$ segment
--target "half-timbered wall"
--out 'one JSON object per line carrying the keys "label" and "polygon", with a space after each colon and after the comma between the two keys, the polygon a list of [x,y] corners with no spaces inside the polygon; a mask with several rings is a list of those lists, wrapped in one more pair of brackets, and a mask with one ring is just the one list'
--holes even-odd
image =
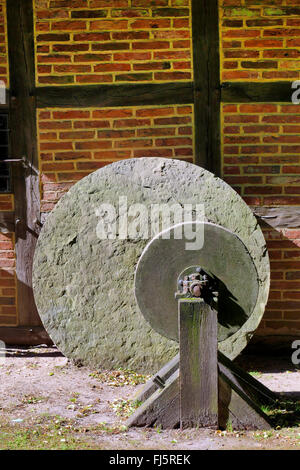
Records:
{"label": "half-timbered wall", "polygon": [[[250,206],[282,207],[292,206],[299,214],[300,198],[300,106],[291,103],[292,92],[291,83],[300,78],[300,3],[296,0],[259,1],[255,0],[223,0],[220,12],[220,36],[221,78],[223,82],[230,82],[229,93],[235,82],[243,82],[246,94],[248,82],[256,85],[255,104],[252,99],[239,101],[238,96],[230,98],[230,103],[221,104],[222,176],[244,199]],[[271,263],[271,290],[266,312],[258,333],[262,335],[284,334],[297,335],[300,329],[300,231],[291,221],[291,225],[265,231]],[[283,91],[279,84],[288,81],[289,93],[281,102]],[[265,93],[273,89],[267,85],[272,83],[279,87],[273,91],[273,98]]]}
{"label": "half-timbered wall", "polygon": [[146,1],[132,0],[112,1],[91,1],[85,0],[69,2],[67,8],[62,8],[63,1],[43,1],[35,0],[36,62],[36,80],[38,85],[47,84],[73,84],[155,82],[186,80],[192,80],[191,27],[191,0],[180,1],[176,0]]}
{"label": "half-timbered wall", "polygon": [[70,109],[66,110],[51,108],[38,112],[38,119],[40,166],[42,173],[41,186],[42,212],[49,212],[62,195],[77,181],[91,172],[110,163],[121,159],[153,156],[168,158],[177,158],[192,162],[194,153],[193,136],[193,107],[189,105],[171,106],[98,108]]}

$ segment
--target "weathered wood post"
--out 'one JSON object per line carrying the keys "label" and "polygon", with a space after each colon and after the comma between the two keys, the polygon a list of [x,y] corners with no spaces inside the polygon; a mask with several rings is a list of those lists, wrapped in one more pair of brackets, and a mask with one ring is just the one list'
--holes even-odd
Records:
{"label": "weathered wood post", "polygon": [[217,332],[217,312],[201,299],[191,298],[179,299],[178,307],[180,356],[179,367],[180,371],[179,375],[180,391],[180,426],[182,429],[190,427],[203,427],[218,428],[218,355]]}

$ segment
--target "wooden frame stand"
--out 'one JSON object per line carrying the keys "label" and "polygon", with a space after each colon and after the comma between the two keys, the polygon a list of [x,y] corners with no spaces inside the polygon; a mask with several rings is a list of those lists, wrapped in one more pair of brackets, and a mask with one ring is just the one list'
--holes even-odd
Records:
{"label": "wooden frame stand", "polygon": [[142,403],[135,412],[127,421],[127,426],[159,426],[163,428],[184,428],[206,427],[216,429],[225,429],[229,427],[236,430],[249,429],[270,429],[271,425],[267,415],[260,409],[261,405],[267,405],[276,401],[278,396],[240,368],[218,351],[217,338],[217,311],[212,308],[201,299],[181,299],[178,304],[179,347],[180,353],[151,378],[134,399]]}

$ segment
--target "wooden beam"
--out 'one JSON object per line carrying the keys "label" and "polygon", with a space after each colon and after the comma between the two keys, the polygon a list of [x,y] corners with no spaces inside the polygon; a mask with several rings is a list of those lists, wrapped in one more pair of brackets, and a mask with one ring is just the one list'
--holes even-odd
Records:
{"label": "wooden beam", "polygon": [[178,354],[166,364],[155,374],[148,380],[144,386],[139,389],[135,397],[134,396],[135,401],[140,402],[144,402],[156,391],[158,387],[156,379],[159,377],[161,382],[164,383],[170,378],[179,367],[179,354]]}
{"label": "wooden beam", "polygon": [[218,424],[218,361],[217,357],[218,347],[217,335],[218,329],[218,313],[201,299],[180,299],[178,303],[178,321],[180,354],[179,359],[179,372],[180,416],[180,425],[181,429],[196,427],[204,427],[217,428]]}
{"label": "wooden beam", "polygon": [[262,227],[285,228],[300,228],[300,206],[278,206],[274,207],[258,206],[252,206],[251,208],[254,214],[258,219],[259,222]]}
{"label": "wooden beam", "polygon": [[186,104],[193,102],[193,84],[190,82],[182,83],[146,84],[110,85],[89,85],[69,86],[37,87],[34,92],[37,100],[37,105],[39,108],[52,107],[109,107],[151,105]]}
{"label": "wooden beam", "polygon": [[221,163],[220,152],[220,82],[219,59],[219,35],[218,12],[218,0],[192,0],[192,20],[193,42],[194,84],[195,142],[195,162],[199,165],[211,171],[217,175],[220,175],[220,167]]}
{"label": "wooden beam", "polygon": [[[152,84],[95,85],[55,86],[37,87],[32,90],[37,102],[37,107],[41,108],[50,107],[54,105],[58,107],[86,107],[97,106],[102,107],[168,104],[182,104],[197,103],[195,111],[200,113],[199,120],[204,112],[200,103],[206,103],[210,95],[205,91],[204,82],[207,71],[204,72],[204,59],[202,51],[196,43],[204,40],[203,35],[197,26],[199,13],[193,16],[194,40],[194,68],[195,82]],[[291,87],[292,82],[267,82],[263,83],[247,82],[224,82],[220,84],[218,77],[218,67],[212,57],[219,58],[218,53],[210,51],[209,55],[210,72],[212,76],[210,83],[215,82],[210,87],[210,94],[211,100],[210,113],[215,113],[218,118],[218,104],[220,100],[225,103],[238,102],[285,102],[290,103],[293,91]],[[194,8],[195,12],[200,8],[198,2]],[[204,131],[200,129],[202,136]],[[209,34],[212,35],[212,29]]]}
{"label": "wooden beam", "polygon": [[10,150],[14,158],[24,158],[26,164],[12,165],[12,178],[15,203],[16,270],[17,280],[18,314],[19,325],[41,325],[34,301],[32,289],[32,261],[39,229],[37,222],[40,216],[40,206],[38,162],[36,131],[36,105],[34,95],[35,81],[34,56],[33,9],[32,0],[7,0],[8,53],[9,57],[10,85],[9,119],[11,132],[10,137]]}
{"label": "wooden beam", "polygon": [[33,327],[29,326],[27,327],[0,327],[0,340],[3,341],[8,345],[22,345],[33,346],[43,344],[49,345],[53,345],[52,339],[51,340],[43,327]]}
{"label": "wooden beam", "polygon": [[292,94],[295,90],[291,89],[292,82],[266,82],[262,83],[248,82],[223,82],[221,86],[221,101],[227,103],[259,102],[265,103],[268,102],[283,102],[292,103]]}
{"label": "wooden beam", "polygon": [[143,403],[137,409],[127,420],[125,423],[127,427],[148,427],[152,426],[159,427],[166,429],[178,428],[180,421],[180,409],[179,386],[179,370],[176,370],[166,381],[163,389],[158,389]]}
{"label": "wooden beam", "polygon": [[257,403],[250,398],[248,394],[244,392],[240,385],[235,383],[230,380],[230,370],[228,370],[227,374],[219,373],[219,429],[225,429],[230,425],[235,430],[265,430],[272,429],[269,417],[260,409]]}

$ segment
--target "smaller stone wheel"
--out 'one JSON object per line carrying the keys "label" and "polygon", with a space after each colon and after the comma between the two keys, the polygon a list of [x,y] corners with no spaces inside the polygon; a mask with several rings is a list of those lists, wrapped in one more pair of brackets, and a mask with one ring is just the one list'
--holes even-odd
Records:
{"label": "smaller stone wheel", "polygon": [[[239,237],[223,227],[210,223],[199,222],[194,224],[188,223],[177,225],[157,235],[145,248],[138,263],[135,275],[135,294],[138,306],[144,317],[155,330],[162,335],[174,340],[178,341],[178,301],[174,298],[179,274],[191,266],[201,266],[205,272],[218,281],[219,287],[218,312],[218,340],[222,347],[222,342],[238,331],[252,315],[256,305],[259,288],[258,274],[254,263],[249,252]],[[199,235],[199,249],[187,249],[190,242],[184,235],[185,229]],[[175,232],[180,228],[183,235],[182,239],[175,239]]]}

